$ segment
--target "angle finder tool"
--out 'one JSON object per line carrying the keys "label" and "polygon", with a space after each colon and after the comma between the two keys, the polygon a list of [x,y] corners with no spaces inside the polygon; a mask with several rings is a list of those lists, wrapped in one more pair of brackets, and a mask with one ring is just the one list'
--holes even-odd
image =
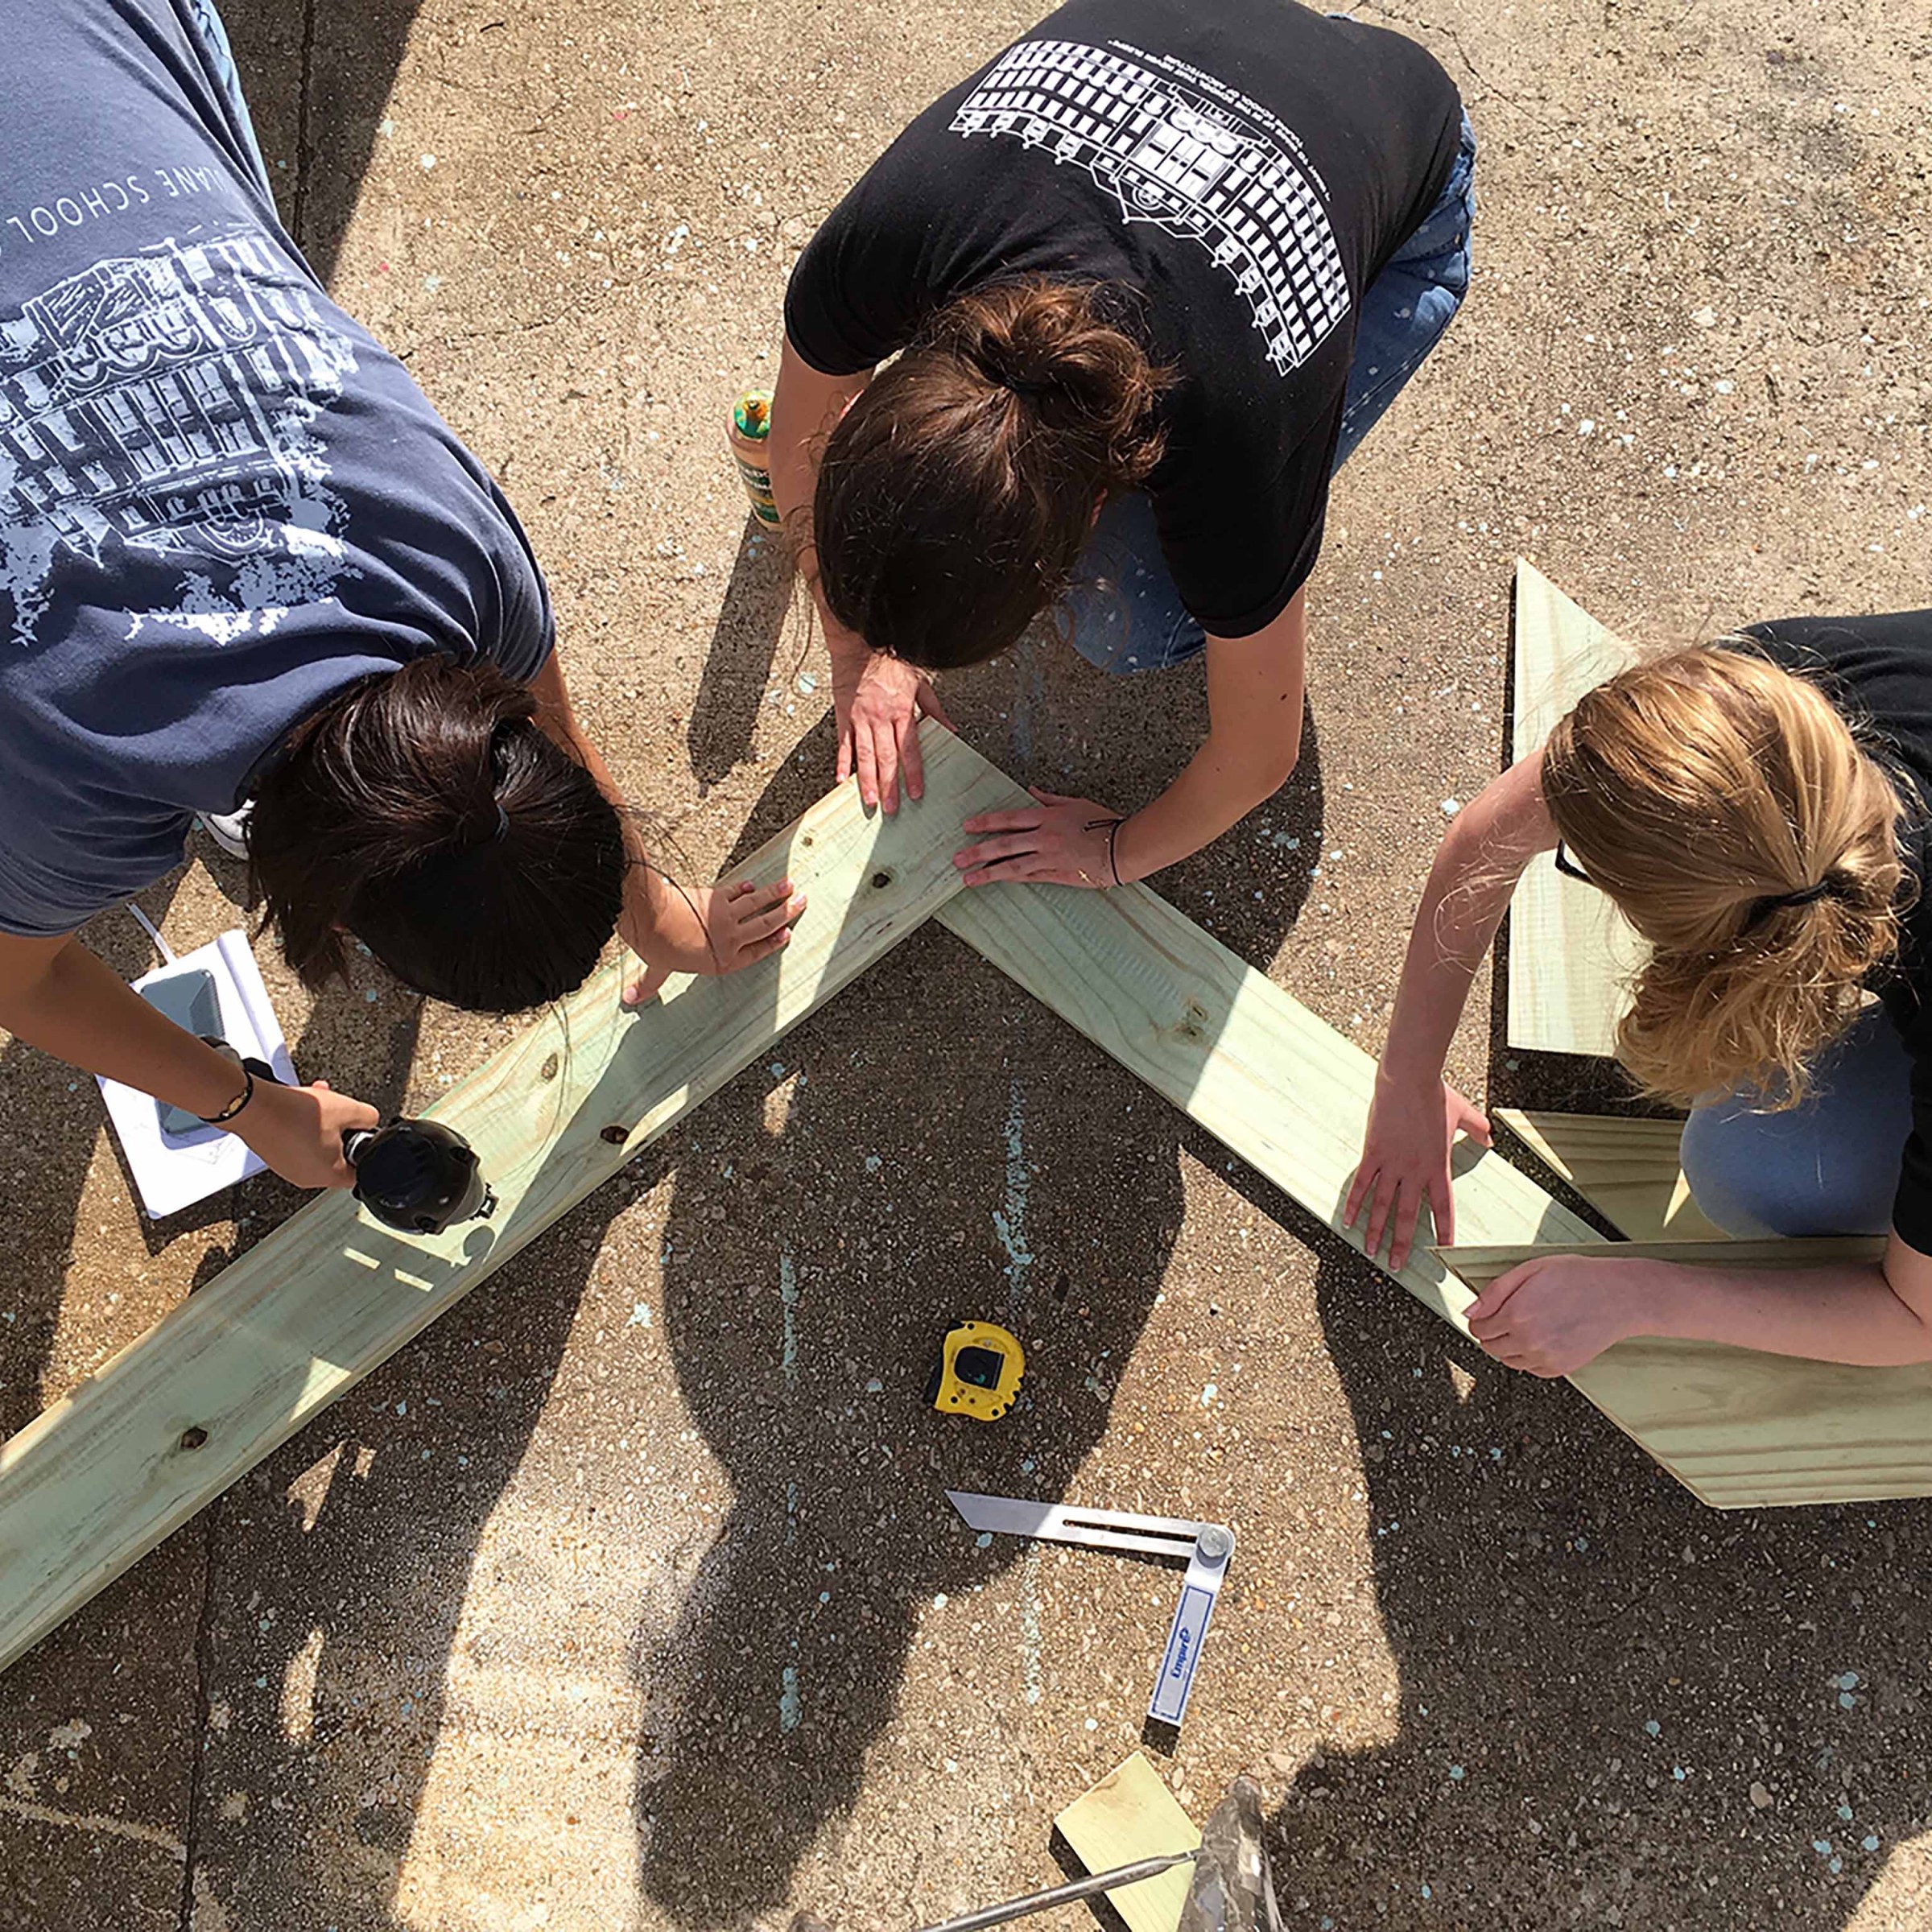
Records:
{"label": "angle finder tool", "polygon": [[1186,1559],[1187,1567],[1149,1710],[1150,1717],[1178,1727],[1184,1714],[1216,1597],[1235,1548],[1235,1532],[1228,1525],[1107,1509],[1078,1508],[950,1491],[947,1496],[968,1525],[980,1532],[1019,1535],[1092,1547]]}

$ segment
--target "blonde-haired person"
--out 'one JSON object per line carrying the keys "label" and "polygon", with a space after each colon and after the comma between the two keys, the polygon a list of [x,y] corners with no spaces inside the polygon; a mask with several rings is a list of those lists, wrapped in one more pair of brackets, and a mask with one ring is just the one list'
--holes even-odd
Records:
{"label": "blonde-haired person", "polygon": [[1412,935],[1348,1214],[1365,1212],[1371,1252],[1387,1232],[1395,1265],[1406,1259],[1424,1199],[1442,1240],[1453,1240],[1448,1152],[1459,1129],[1487,1145],[1488,1122],[1440,1074],[1472,979],[1525,865],[1554,862],[1578,892],[1605,891],[1653,948],[1618,1035],[1619,1057],[1648,1092],[1692,1108],[1682,1142],[1684,1171],[1699,1208],[1733,1235],[1890,1234],[1883,1261],[1762,1274],[1627,1259],[1566,1257],[1530,1261],[1496,1279],[1471,1311],[1476,1336],[1497,1360],[1542,1377],[1566,1374],[1633,1335],[1700,1339],[1820,1359],[1881,1365],[1932,1357],[1932,913],[1925,892],[1923,799],[1932,798],[1932,611],[1877,617],[1780,621],[1631,668],[1587,695],[1538,751],[1501,774],[1457,818],[1433,866]]}

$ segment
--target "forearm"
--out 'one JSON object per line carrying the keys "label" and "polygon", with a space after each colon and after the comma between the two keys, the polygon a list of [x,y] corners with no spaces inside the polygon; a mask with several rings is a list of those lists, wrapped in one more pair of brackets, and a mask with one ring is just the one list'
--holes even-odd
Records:
{"label": "forearm", "polygon": [[1379,1071],[1389,1081],[1433,1083],[1439,1079],[1478,970],[1492,942],[1517,881],[1514,870],[1503,877],[1484,870],[1480,854],[1469,849],[1475,840],[1459,827],[1452,828],[1438,852],[1413,925]]}
{"label": "forearm", "polygon": [[14,1036],[85,1071],[114,1080],[200,1117],[219,1114],[239,1096],[243,1082],[233,1062],[159,1013],[79,942],[71,942],[53,956],[33,985],[14,987],[0,1001],[0,1025]]}
{"label": "forearm", "polygon": [[1901,1365],[1932,1359],[1932,1327],[1893,1286],[1880,1263],[1848,1263],[1815,1269],[1765,1272],[1637,1261],[1604,1264],[1604,1271],[1628,1277],[1604,1282],[1604,1291],[1628,1298],[1628,1333],[1724,1344],[1776,1354],[1869,1366]]}
{"label": "forearm", "polygon": [[1278,770],[1228,757],[1212,736],[1173,783],[1158,797],[1127,817],[1115,836],[1114,861],[1122,883],[1146,878],[1212,843],[1278,789],[1282,777]]}

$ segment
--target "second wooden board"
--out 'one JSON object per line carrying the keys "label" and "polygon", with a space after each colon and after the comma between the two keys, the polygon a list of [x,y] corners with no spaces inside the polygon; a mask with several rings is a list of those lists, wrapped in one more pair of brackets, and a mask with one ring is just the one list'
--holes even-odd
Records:
{"label": "second wooden board", "polygon": [[1678,1161],[1683,1123],[1674,1120],[1583,1115],[1498,1108],[1495,1115],[1556,1172],[1569,1182],[1629,1241],[1699,1241],[1725,1239],[1723,1232],[1704,1217],[1692,1199]]}
{"label": "second wooden board", "polygon": [[[1619,1344],[1573,1378],[1596,1399],[1614,1406],[1618,1419],[1705,1501],[1722,1509],[1872,1501],[1932,1494],[1932,1363],[1877,1368],[1815,1361],[1707,1344],[1639,1338]],[[1583,1253],[1595,1257],[1643,1257],[1690,1265],[1777,1270],[1879,1258],[1885,1244],[1878,1238],[1812,1241],[1636,1243],[1583,1249],[1456,1248],[1443,1250],[1443,1258],[1471,1287],[1479,1290],[1509,1268],[1539,1253]]]}
{"label": "second wooden board", "polygon": [[[1539,855],[1528,866],[1511,902],[1509,930],[1507,1036],[1510,1046],[1534,1051],[1613,1056],[1616,1026],[1626,1003],[1623,985],[1643,960],[1642,945],[1602,891],[1557,873],[1549,855]],[[1525,561],[1518,561],[1515,588],[1513,758],[1521,760],[1543,745],[1556,724],[1588,690],[1635,661],[1636,654]]]}

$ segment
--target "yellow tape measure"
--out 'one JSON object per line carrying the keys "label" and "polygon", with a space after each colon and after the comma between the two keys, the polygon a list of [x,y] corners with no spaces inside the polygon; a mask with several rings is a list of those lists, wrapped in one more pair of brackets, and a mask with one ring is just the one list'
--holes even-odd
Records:
{"label": "yellow tape measure", "polygon": [[966,1415],[983,1422],[997,1419],[1011,1406],[1024,1375],[1025,1360],[1021,1343],[1009,1331],[991,1323],[970,1320],[955,1327],[947,1334],[927,1390],[927,1398],[940,1414]]}

